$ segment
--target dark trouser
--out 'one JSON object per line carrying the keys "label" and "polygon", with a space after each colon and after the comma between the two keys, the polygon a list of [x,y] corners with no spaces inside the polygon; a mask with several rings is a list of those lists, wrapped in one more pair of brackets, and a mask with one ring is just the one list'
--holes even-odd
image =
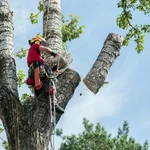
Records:
{"label": "dark trouser", "polygon": [[[37,67],[39,67],[39,74],[40,80],[42,83],[45,78],[47,73],[48,76],[50,76],[51,72],[52,74],[54,69],[52,69],[46,64],[45,63],[36,61],[37,62],[33,62],[30,66],[28,72],[28,76],[27,83],[28,85],[32,85],[34,88],[35,83],[34,82],[34,69]],[[39,91],[41,91],[41,89],[39,90],[34,89],[35,91],[35,93]]]}
{"label": "dark trouser", "polygon": [[[40,74],[39,74],[41,82],[42,82],[45,77],[45,73],[47,73],[50,77],[50,74],[57,70],[57,65],[53,66],[53,68],[51,68],[46,64],[42,62],[33,62],[30,66],[29,70],[28,71],[28,79],[29,79],[33,80],[33,82],[32,86],[34,86],[34,69],[37,67],[39,67]],[[53,98],[53,95],[50,94],[50,90],[53,92],[57,92],[56,91],[54,83],[53,85],[54,81],[51,81],[54,79],[49,79],[51,80],[49,84],[49,86],[47,90],[45,88],[46,92],[48,89],[48,93],[51,95],[48,96],[51,96],[52,104],[53,102],[52,106],[52,110],[54,110],[54,107],[55,107],[56,112],[60,114],[63,114],[64,113],[64,109],[59,106],[56,97],[55,99],[55,95]],[[35,90],[34,88],[35,95],[38,96],[43,88],[43,85],[42,88],[38,90]],[[55,102],[55,106],[53,107],[53,105]]]}

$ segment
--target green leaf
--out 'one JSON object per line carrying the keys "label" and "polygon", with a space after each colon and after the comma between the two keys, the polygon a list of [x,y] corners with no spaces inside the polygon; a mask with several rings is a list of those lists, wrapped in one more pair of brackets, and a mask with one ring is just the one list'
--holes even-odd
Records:
{"label": "green leaf", "polygon": [[28,51],[23,48],[21,48],[21,50],[16,53],[15,56],[21,59],[26,56],[27,52]]}
{"label": "green leaf", "polygon": [[26,103],[27,99],[31,96],[29,94],[25,93],[23,94],[22,94],[21,98],[21,102],[24,103]]}
{"label": "green leaf", "polygon": [[[122,9],[122,11],[118,16],[116,20],[118,27],[124,30],[127,30],[128,34],[127,32],[123,45],[128,46],[129,43],[132,38],[133,38],[136,43],[136,45],[135,50],[139,53],[144,50],[144,37],[143,33],[145,34],[150,32],[150,25],[148,24],[144,24],[141,19],[141,24],[136,25],[136,21],[133,17],[133,12],[139,11],[145,15],[150,15],[150,1],[144,0],[120,0],[117,5],[119,6],[117,7]],[[131,21],[134,20],[134,22]],[[138,21],[139,23],[139,20]]]}
{"label": "green leaf", "polygon": [[43,3],[43,1],[39,1],[38,9],[41,13],[42,12],[44,8]]}
{"label": "green leaf", "polygon": [[21,86],[24,82],[25,76],[26,76],[23,72],[23,70],[18,70],[17,77],[17,82],[19,87],[21,87]]}
{"label": "green leaf", "polygon": [[31,13],[30,16],[30,20],[32,24],[37,24],[38,22],[38,14]]}
{"label": "green leaf", "polygon": [[9,146],[7,141],[3,141],[2,144],[2,146],[6,149],[4,150],[9,150]]}
{"label": "green leaf", "polygon": [[81,17],[77,16],[73,16],[72,14],[68,15],[70,16],[70,20],[64,20],[64,16],[62,22],[63,22],[62,31],[63,44],[64,43],[65,43],[64,48],[64,50],[66,50],[65,46],[66,46],[67,41],[71,41],[75,39],[80,37],[80,34],[84,33],[83,32],[83,28],[85,28],[85,26],[79,26],[78,28],[79,18]]}
{"label": "green leaf", "polygon": [[0,133],[4,131],[4,129],[0,123]]}
{"label": "green leaf", "polygon": [[60,129],[57,128],[55,132],[56,132],[56,135],[60,137],[61,135],[62,137],[63,132],[63,131],[64,130]]}

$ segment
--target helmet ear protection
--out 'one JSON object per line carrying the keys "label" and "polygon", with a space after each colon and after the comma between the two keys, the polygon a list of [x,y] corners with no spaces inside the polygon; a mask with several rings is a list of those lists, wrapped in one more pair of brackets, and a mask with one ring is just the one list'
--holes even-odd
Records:
{"label": "helmet ear protection", "polygon": [[31,45],[31,40],[28,40],[29,45]]}
{"label": "helmet ear protection", "polygon": [[36,41],[33,43],[38,44],[40,45],[41,42],[40,41]]}
{"label": "helmet ear protection", "polygon": [[32,38],[32,40],[29,40],[29,45],[31,45],[35,43],[36,44],[42,45],[43,46],[47,46],[47,43],[45,39],[39,36],[35,36],[37,37]]}

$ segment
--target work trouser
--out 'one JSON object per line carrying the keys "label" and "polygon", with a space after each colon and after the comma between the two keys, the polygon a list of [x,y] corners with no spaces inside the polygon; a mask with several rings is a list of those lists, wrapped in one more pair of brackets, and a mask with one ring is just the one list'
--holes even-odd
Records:
{"label": "work trouser", "polygon": [[28,72],[28,79],[29,77],[32,81],[33,80],[33,82],[31,84],[33,87],[34,85],[34,69],[37,67],[39,67],[39,70],[40,74],[39,75],[41,80],[45,78],[45,73],[48,73],[49,72],[48,67],[45,63],[36,61],[37,62],[33,62],[29,67]]}
{"label": "work trouser", "polygon": [[[28,84],[27,82],[28,85],[32,85],[34,88],[35,83],[34,82],[34,69],[37,67],[39,67],[39,76],[42,83],[44,81],[42,80],[46,77],[46,73],[48,75],[50,75],[50,73],[54,72],[52,71],[56,69],[56,67],[55,65],[52,69],[46,64],[45,63],[36,61],[37,62],[33,62],[30,66],[28,72],[28,79],[32,82]],[[35,88],[35,94],[38,95],[39,95],[40,91],[41,90],[36,90]],[[45,86],[46,89],[45,90],[49,92],[50,87],[49,88],[48,90]],[[55,99],[55,103],[57,103],[56,99]],[[52,99],[52,103],[53,101],[54,99]],[[51,82],[50,85],[49,86],[51,86]],[[54,80],[53,78],[52,80]]]}

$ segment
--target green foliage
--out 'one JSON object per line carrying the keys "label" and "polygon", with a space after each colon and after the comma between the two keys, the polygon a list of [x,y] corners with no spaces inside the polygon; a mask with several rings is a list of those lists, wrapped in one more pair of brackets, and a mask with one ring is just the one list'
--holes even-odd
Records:
{"label": "green foliage", "polygon": [[21,87],[21,86],[24,82],[25,76],[26,76],[23,72],[23,70],[18,70],[17,77],[17,82],[19,87]]}
{"label": "green foliage", "polygon": [[139,143],[138,143],[131,137],[129,137],[129,126],[127,121],[124,122],[123,127],[118,129],[118,134],[116,137],[112,137],[111,134],[108,134],[104,127],[102,127],[98,122],[95,126],[89,122],[88,120],[84,118],[83,123],[84,127],[84,131],[76,136],[77,135],[66,136],[62,136],[62,129],[61,132],[61,137],[63,140],[63,142],[61,144],[60,150],[101,150],[148,150],[148,143],[146,140],[143,146]]}
{"label": "green foliage", "polygon": [[16,56],[17,57],[21,59],[26,56],[27,52],[28,51],[23,48],[20,48],[22,49],[15,54]]}
{"label": "green foliage", "polygon": [[64,47],[65,47],[67,41],[71,41],[75,39],[80,37],[80,34],[84,33],[83,32],[83,28],[86,26],[79,26],[78,28],[78,25],[80,17],[78,16],[73,16],[72,14],[68,15],[70,16],[70,20],[65,20],[63,16],[62,23],[63,21],[62,30],[62,34],[63,38],[62,36]]}
{"label": "green foliage", "polygon": [[9,150],[9,146],[7,141],[3,141],[2,144],[2,146],[6,149],[4,150]]}
{"label": "green foliage", "polygon": [[44,1],[39,1],[38,10],[39,12],[37,14],[31,13],[30,16],[30,20],[32,24],[37,24],[38,23],[38,19],[39,15],[43,10],[44,9],[43,2]]}
{"label": "green foliage", "polygon": [[[86,26],[79,26],[78,28],[79,18],[81,17],[77,16],[73,16],[72,14],[68,15],[70,16],[70,19],[69,20],[65,20],[63,15],[62,22],[63,22],[62,27],[62,33],[63,49],[66,50],[67,48],[67,44],[66,46],[67,41],[71,41],[75,39],[80,37],[80,34],[84,33],[83,32],[83,28]],[[39,1],[39,5],[38,7],[39,13],[36,14],[32,13],[30,15],[30,20],[32,24],[36,24],[38,23],[38,19],[39,15],[43,10],[44,9],[43,2],[41,1]]]}
{"label": "green foliage", "polygon": [[40,13],[41,12],[42,12],[44,8],[43,3],[43,1],[39,1],[38,9]]}
{"label": "green foliage", "polygon": [[[25,82],[25,78],[26,76],[23,72],[23,70],[18,70],[17,76],[18,86],[21,87],[23,83],[24,85]],[[27,99],[29,96],[29,94],[25,93],[21,95],[21,102],[24,103],[25,103]],[[32,94],[34,92],[33,88],[34,89],[32,86],[28,86],[28,87],[30,90]]]}
{"label": "green foliage", "polygon": [[55,131],[57,136],[62,136],[63,132],[63,130],[61,129],[56,129],[56,131]]}
{"label": "green foliage", "polygon": [[30,20],[32,24],[37,24],[38,22],[38,14],[31,13],[30,16]]}
{"label": "green foliage", "polygon": [[118,16],[117,21],[116,19],[118,27],[124,29],[124,30],[128,30],[128,32],[125,37],[125,39],[123,45],[128,46],[130,39],[133,38],[136,43],[136,45],[135,50],[139,53],[144,50],[144,45],[143,47],[145,37],[144,33],[149,33],[150,31],[150,25],[143,24],[139,25],[135,24],[134,26],[131,22],[134,20],[133,16],[133,12],[135,11],[139,11],[143,13],[145,15],[149,15],[150,13],[150,1],[146,0],[120,0],[118,4],[118,8],[122,8],[123,9],[122,13]]}
{"label": "green foliage", "polygon": [[1,134],[4,130],[4,129],[0,123],[0,132]]}
{"label": "green foliage", "polygon": [[[2,140],[2,146],[6,149],[4,150],[9,150],[9,146],[7,141],[3,140],[0,136],[0,140]],[[2,124],[0,124],[0,133],[1,133],[4,131],[4,127],[3,129]]]}
{"label": "green foliage", "polygon": [[27,99],[29,96],[29,94],[25,93],[23,94],[22,94],[21,98],[21,102],[24,103],[25,103]]}

